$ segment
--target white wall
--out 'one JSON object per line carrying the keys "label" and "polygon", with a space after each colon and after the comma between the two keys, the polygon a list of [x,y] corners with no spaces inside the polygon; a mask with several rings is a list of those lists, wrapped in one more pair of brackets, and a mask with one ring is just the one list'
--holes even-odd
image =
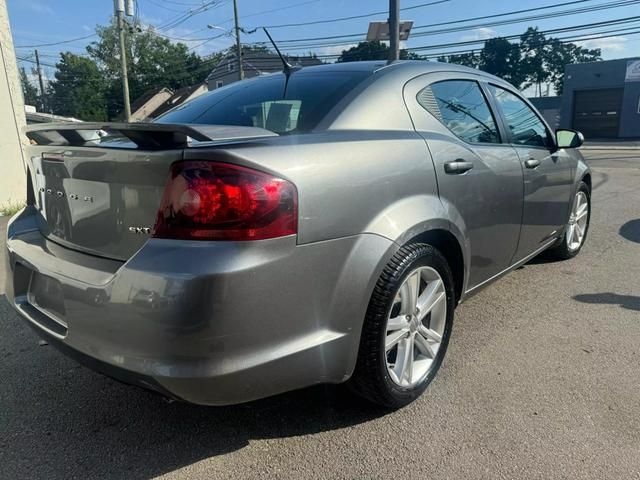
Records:
{"label": "white wall", "polygon": [[26,196],[26,179],[23,158],[23,146],[27,145],[27,140],[22,134],[22,129],[26,123],[24,109],[24,104],[18,74],[6,4],[6,0],[0,0],[0,207],[10,201],[23,201]]}

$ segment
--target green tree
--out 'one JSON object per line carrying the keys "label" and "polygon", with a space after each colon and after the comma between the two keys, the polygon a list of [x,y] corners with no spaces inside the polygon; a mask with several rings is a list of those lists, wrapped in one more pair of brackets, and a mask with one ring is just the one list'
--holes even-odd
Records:
{"label": "green tree", "polygon": [[448,55],[450,56],[443,55],[436,59],[440,62],[451,63],[465,66],[473,68],[479,68],[480,60],[479,55],[472,52],[471,53]]}
{"label": "green tree", "polygon": [[548,43],[545,35],[536,28],[529,27],[526,31],[520,38],[520,48],[523,59],[521,65],[522,72],[525,77],[523,88],[527,88],[531,86],[537,86],[538,95],[541,96],[542,84],[547,80],[549,73],[546,67],[546,60],[548,49]]}
{"label": "green tree", "polygon": [[542,84],[552,84],[558,95],[562,93],[565,66],[568,64],[590,62],[601,60],[601,51],[597,49],[587,49],[572,43],[564,43],[557,38],[547,37],[536,28],[530,27],[520,37],[520,43],[511,43],[507,39],[499,37],[488,39],[479,54],[470,53],[446,56],[442,56],[437,60],[477,68],[505,79],[517,87],[524,89],[535,85],[538,95],[542,95]]}
{"label": "green tree", "polygon": [[598,61],[602,59],[600,49],[588,49],[577,45],[573,43],[563,43],[555,38],[548,40],[548,46],[545,56],[545,64],[548,75],[546,81],[553,85],[558,95],[562,93],[563,89],[565,65],[579,63],[584,63]]}
{"label": "green tree", "polygon": [[496,37],[487,40],[479,56],[479,68],[486,72],[497,76],[509,82],[518,88],[520,88],[526,77],[521,63],[522,57],[519,45],[513,44],[506,39],[501,37]]}
{"label": "green tree", "polygon": [[[132,101],[154,88],[165,87],[173,90],[203,82],[211,69],[211,62],[205,63],[200,56],[190,51],[184,43],[173,43],[168,39],[161,36],[150,28],[139,32],[127,30],[125,37],[130,94]],[[99,26],[95,29],[100,39],[86,47],[90,57],[95,61],[110,83],[108,111],[111,117],[115,116],[122,108],[121,94],[116,94],[121,88],[121,69],[119,41],[116,27],[112,24],[108,26]]]}
{"label": "green tree", "polygon": [[559,39],[551,37],[547,38],[535,28],[529,27],[525,33],[521,36],[520,47],[522,51],[523,59],[522,67],[526,75],[525,88],[533,85],[537,87],[538,95],[542,95],[542,84],[546,83],[553,85],[557,93],[562,93],[565,66],[568,64],[589,62],[601,60],[601,51],[597,49],[589,49],[581,47],[573,43],[563,43]]}
{"label": "green tree", "polygon": [[61,54],[61,59],[56,65],[55,80],[50,82],[48,96],[52,111],[57,114],[74,117],[87,121],[102,121],[107,120],[106,100],[105,95],[109,86],[102,73],[95,62],[89,58],[67,52]]}
{"label": "green tree", "polygon": [[[343,50],[340,56],[337,60],[338,63],[347,62],[373,60],[387,60],[389,56],[389,46],[377,40],[375,41],[369,41],[361,42],[357,45],[347,50]],[[413,52],[402,49],[400,52],[400,59],[405,60],[422,60],[423,57]]]}
{"label": "green tree", "polygon": [[20,78],[24,99],[26,105],[36,106],[36,107],[40,106],[40,100],[37,88],[31,83],[24,68],[25,67],[21,67],[19,72]]}

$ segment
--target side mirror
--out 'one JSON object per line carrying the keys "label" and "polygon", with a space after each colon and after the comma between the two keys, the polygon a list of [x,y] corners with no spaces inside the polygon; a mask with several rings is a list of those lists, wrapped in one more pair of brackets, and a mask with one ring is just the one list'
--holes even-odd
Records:
{"label": "side mirror", "polygon": [[581,146],[584,142],[584,138],[583,134],[579,132],[574,130],[564,129],[557,129],[556,132],[556,143],[558,148],[577,148]]}

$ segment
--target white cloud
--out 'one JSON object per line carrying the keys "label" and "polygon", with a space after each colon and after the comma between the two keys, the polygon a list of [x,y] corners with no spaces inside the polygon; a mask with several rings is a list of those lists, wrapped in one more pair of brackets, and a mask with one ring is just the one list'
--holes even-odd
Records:
{"label": "white cloud", "polygon": [[613,36],[615,37],[603,38],[598,38],[577,42],[576,43],[581,46],[585,48],[594,49],[601,49],[605,53],[616,53],[626,50],[626,42],[629,40],[625,37],[619,36]]}
{"label": "white cloud", "polygon": [[[347,50],[358,45],[358,43],[350,43],[334,46],[324,47],[313,50],[315,54],[320,56],[325,55],[341,55],[342,51]],[[400,41],[399,47],[401,50],[407,48],[406,41]],[[386,41],[380,42],[388,46],[390,42]]]}
{"label": "white cloud", "polygon": [[49,6],[43,3],[37,1],[29,0],[23,4],[28,8],[34,12],[40,14],[53,15],[54,13],[53,9]]}
{"label": "white cloud", "polygon": [[340,55],[343,50],[347,50],[358,45],[355,43],[350,43],[352,44],[347,44],[335,46],[323,47],[314,51],[318,55]]}
{"label": "white cloud", "polygon": [[491,28],[482,27],[477,29],[473,30],[471,34],[465,35],[461,37],[461,41],[485,40],[496,36],[496,31]]}

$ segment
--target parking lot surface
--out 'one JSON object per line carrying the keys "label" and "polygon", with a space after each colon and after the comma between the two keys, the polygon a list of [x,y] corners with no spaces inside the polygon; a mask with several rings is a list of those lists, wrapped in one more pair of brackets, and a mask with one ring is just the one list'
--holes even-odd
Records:
{"label": "parking lot surface", "polygon": [[[282,478],[497,478],[640,479],[640,151],[585,151],[594,173],[593,215],[586,245],[577,258],[561,263],[538,258],[490,286],[458,308],[450,347],[439,375],[419,401],[393,414],[364,404],[339,386],[321,386],[240,406],[212,408],[165,402],[158,396],[114,382],[75,364],[49,346],[41,346],[35,334],[13,313],[2,294],[4,281],[0,277],[0,477],[10,479],[33,478],[95,478],[126,479],[159,477],[175,479]],[[2,239],[6,219],[0,219]]]}

